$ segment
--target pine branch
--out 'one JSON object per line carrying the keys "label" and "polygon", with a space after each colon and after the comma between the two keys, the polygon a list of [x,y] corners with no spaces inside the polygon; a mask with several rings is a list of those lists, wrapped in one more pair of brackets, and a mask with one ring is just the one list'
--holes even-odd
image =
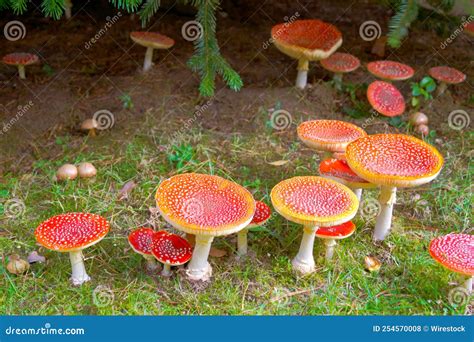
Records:
{"label": "pine branch", "polygon": [[412,22],[417,18],[418,14],[418,5],[416,0],[401,0],[398,5],[397,12],[392,18],[389,23],[388,43],[391,47],[398,48],[401,44],[401,40],[408,35],[408,29]]}
{"label": "pine branch", "polygon": [[63,15],[64,9],[64,0],[43,0],[41,5],[42,9],[43,12],[46,17],[51,17],[55,19],[59,19]]}
{"label": "pine branch", "polygon": [[27,4],[28,0],[13,0],[9,1],[10,4],[10,8],[13,10],[14,14],[19,15],[25,12],[27,8]]}
{"label": "pine branch", "polygon": [[0,10],[8,9],[10,4],[9,5],[9,0],[0,0]]}
{"label": "pine branch", "polygon": [[139,13],[142,24],[142,27],[144,27],[158,10],[160,6],[160,0],[146,0],[146,3],[144,3]]}
{"label": "pine branch", "polygon": [[119,9],[124,9],[128,11],[129,12],[135,12],[139,7],[142,4],[143,0],[109,0],[113,5]]}

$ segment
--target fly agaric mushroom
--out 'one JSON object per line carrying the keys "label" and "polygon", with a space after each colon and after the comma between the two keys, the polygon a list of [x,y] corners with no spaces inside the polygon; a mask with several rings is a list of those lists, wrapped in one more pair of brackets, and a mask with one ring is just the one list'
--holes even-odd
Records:
{"label": "fly agaric mushroom", "polygon": [[159,262],[163,263],[162,275],[167,277],[171,276],[171,266],[178,266],[186,263],[192,258],[192,247],[187,240],[178,235],[169,233],[161,234],[153,234],[151,249],[152,254]]}
{"label": "fly agaric mushroom", "polygon": [[237,233],[251,222],[255,212],[255,202],[250,192],[241,186],[235,183],[217,176],[194,173],[188,173],[174,176],[162,182],[159,186],[156,195],[157,206],[163,218],[177,229],[189,234],[195,235],[195,245],[192,258],[187,268],[187,275],[190,280],[208,280],[212,274],[212,268],[207,261],[212,242],[215,236],[222,236]]}
{"label": "fly agaric mushroom", "polygon": [[159,33],[153,32],[140,32],[136,31],[130,33],[130,38],[136,43],[142,46],[147,48],[144,61],[143,70],[145,72],[149,70],[152,66],[153,52],[154,49],[167,49],[171,48],[174,44],[174,40],[166,36]]}
{"label": "fly agaric mushroom", "polygon": [[400,92],[395,86],[390,83],[382,81],[375,81],[370,84],[367,90],[367,97],[369,102],[374,109],[379,113],[385,116],[390,117],[398,116],[404,113],[405,109],[405,101],[402,94]]}
{"label": "fly agaric mushroom", "polygon": [[325,152],[325,156],[329,157],[333,154],[338,153],[344,153],[347,145],[351,142],[359,138],[368,135],[362,128],[347,122],[336,120],[313,120],[301,123],[297,129],[298,138],[309,147],[316,150]]}
{"label": "fly agaric mushroom", "polygon": [[437,96],[442,95],[446,90],[448,84],[458,84],[464,82],[466,78],[466,75],[460,71],[454,68],[446,66],[440,66],[429,69],[429,75],[435,79],[440,83],[437,90]]}
{"label": "fly agaric mushroom", "polygon": [[470,22],[465,25],[464,26],[464,32],[465,32],[472,37],[474,37],[474,21],[472,21]]}
{"label": "fly agaric mushroom", "polygon": [[3,63],[16,66],[18,69],[20,79],[26,79],[25,68],[25,66],[27,66],[38,62],[39,60],[38,56],[34,54],[26,53],[12,53],[3,57]]}
{"label": "fly agaric mushroom", "polygon": [[93,119],[87,119],[82,122],[80,130],[83,131],[87,132],[89,136],[96,136],[96,131],[99,127],[99,123],[95,119],[91,118]]}
{"label": "fly agaric mushroom", "polygon": [[138,228],[131,232],[128,237],[128,240],[131,247],[135,252],[143,256],[146,261],[146,269],[149,271],[154,271],[158,269],[159,265],[155,262],[155,258],[152,254],[152,237],[156,234],[168,234],[164,231],[155,232],[152,228]]}
{"label": "fly agaric mushroom", "polygon": [[327,227],[323,227],[319,228],[316,232],[316,237],[324,239],[326,247],[326,255],[325,253],[326,260],[331,260],[334,253],[334,249],[336,245],[336,240],[343,239],[349,237],[354,233],[356,229],[355,225],[351,220],[342,224],[335,226]]}
{"label": "fly agaric mushroom", "polygon": [[69,254],[72,267],[72,273],[71,280],[74,285],[80,285],[90,280],[84,266],[82,250],[99,242],[106,236],[110,229],[108,222],[102,217],[98,215],[89,213],[67,213],[54,216],[45,221],[38,226],[35,231],[35,236],[38,243],[48,249],[60,252],[68,252]]}
{"label": "fly agaric mushroom", "polygon": [[321,176],[327,178],[332,179],[347,186],[354,191],[359,201],[360,201],[362,193],[362,189],[372,189],[378,186],[368,182],[364,179],[360,177],[352,171],[347,163],[347,161],[334,158],[330,158],[325,160],[320,163],[319,168],[319,172]]}
{"label": "fly agaric mushroom", "polygon": [[336,89],[341,90],[342,88],[342,84],[343,74],[351,72],[359,68],[360,64],[360,60],[356,57],[348,53],[344,53],[336,52],[329,57],[325,59],[321,60],[322,67],[334,73],[333,79],[335,84]]}
{"label": "fly agaric mushroom", "polygon": [[393,61],[385,60],[380,61],[376,61],[368,63],[367,66],[368,71],[375,76],[387,82],[405,80],[409,79],[414,76],[414,69],[409,66],[405,64]]}
{"label": "fly agaric mushroom", "polygon": [[306,88],[307,80],[307,75],[310,61],[318,61],[329,57],[342,45],[342,37],[341,33],[335,26],[320,20],[308,19],[310,20],[299,20],[289,23],[283,23],[273,26],[271,33],[271,37],[273,42],[278,49],[285,54],[293,58],[298,60],[298,75],[296,81],[296,87],[302,89]]}
{"label": "fly agaric mushroom", "polygon": [[97,171],[93,164],[86,162],[82,162],[84,163],[80,163],[77,168],[79,177],[84,178],[91,178],[96,176],[97,172]]}
{"label": "fly agaric mushroom", "polygon": [[339,183],[329,179],[313,176],[301,176],[285,180],[277,184],[271,191],[271,199],[275,210],[288,220],[300,224],[304,225],[304,232],[299,251],[295,258],[292,261],[293,268],[297,271],[304,274],[310,273],[314,271],[315,265],[313,254],[313,250],[314,240],[319,227],[328,227],[338,225],[351,220],[356,214],[358,207],[358,201],[354,193],[347,187]]}
{"label": "fly agaric mushroom", "polygon": [[64,164],[57,170],[56,174],[56,178],[60,181],[73,180],[77,177],[78,173],[78,170],[76,166],[72,164]]}
{"label": "fly agaric mushroom", "polygon": [[400,134],[376,134],[359,139],[349,144],[346,150],[346,159],[351,169],[362,178],[381,187],[379,201],[381,209],[376,221],[374,236],[375,241],[383,240],[388,235],[391,224],[392,213],[396,198],[397,187],[412,187],[427,183],[435,179],[441,170],[443,163],[443,157],[435,148],[423,141],[411,136]]}
{"label": "fly agaric mushroom", "polygon": [[468,292],[472,292],[473,287],[474,269],[474,235],[451,233],[444,236],[438,237],[432,240],[429,247],[429,251],[432,258],[443,266],[452,271],[468,276],[469,278],[465,283],[465,287]]}
{"label": "fly agaric mushroom", "polygon": [[267,222],[271,215],[271,210],[269,206],[263,202],[259,201],[256,201],[256,210],[252,220],[248,226],[241,230],[238,234],[238,238],[237,242],[238,248],[238,255],[243,256],[247,254],[248,245],[247,238],[248,232],[250,229],[258,227],[263,225]]}

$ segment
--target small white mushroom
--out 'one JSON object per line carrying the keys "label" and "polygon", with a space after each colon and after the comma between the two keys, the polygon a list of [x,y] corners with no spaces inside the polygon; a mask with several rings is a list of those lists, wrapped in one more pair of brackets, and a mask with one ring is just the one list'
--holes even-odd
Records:
{"label": "small white mushroom", "polygon": [[94,119],[87,119],[83,121],[81,125],[81,131],[89,132],[87,133],[91,136],[96,136],[96,130],[99,126],[99,123]]}
{"label": "small white mushroom", "polygon": [[76,178],[78,174],[78,170],[76,166],[71,164],[64,164],[64,165],[60,167],[57,171],[56,176],[59,181],[61,181],[72,180]]}
{"label": "small white mushroom", "polygon": [[78,165],[78,173],[80,178],[91,178],[96,176],[97,172],[96,168],[93,165],[93,164],[87,162],[83,162]]}

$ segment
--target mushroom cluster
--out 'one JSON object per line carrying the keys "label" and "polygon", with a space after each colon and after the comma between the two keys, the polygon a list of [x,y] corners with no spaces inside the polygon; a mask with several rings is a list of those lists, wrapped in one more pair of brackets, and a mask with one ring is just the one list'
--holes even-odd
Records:
{"label": "mushroom cluster", "polygon": [[86,162],[81,162],[77,167],[72,164],[64,164],[57,170],[56,175],[56,179],[59,181],[64,181],[73,180],[78,177],[88,179],[86,178],[91,178],[96,177],[97,171],[93,164]]}

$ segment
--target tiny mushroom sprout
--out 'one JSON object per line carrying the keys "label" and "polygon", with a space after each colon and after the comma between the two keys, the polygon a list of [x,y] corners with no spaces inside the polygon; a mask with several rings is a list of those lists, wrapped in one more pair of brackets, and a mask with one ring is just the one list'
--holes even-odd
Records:
{"label": "tiny mushroom sprout", "polygon": [[158,266],[152,253],[152,238],[154,234],[164,232],[156,232],[151,228],[142,227],[134,230],[129,234],[128,239],[130,245],[133,250],[137,253],[143,256],[146,261],[146,269],[149,271],[153,271],[157,270],[159,266]]}
{"label": "tiny mushroom sprout", "polygon": [[311,120],[300,124],[297,129],[297,135],[302,142],[309,147],[315,150],[325,152],[325,157],[330,157],[336,153],[344,153],[347,146],[351,142],[367,135],[367,133],[361,128],[353,124],[347,122],[336,120]]}
{"label": "tiny mushroom sprout", "polygon": [[90,280],[90,278],[86,272],[84,264],[82,250],[99,242],[106,236],[110,229],[109,223],[102,217],[96,214],[86,213],[67,213],[54,216],[45,221],[38,226],[35,231],[35,235],[37,242],[46,248],[54,251],[63,252],[68,252],[69,254],[72,267],[72,275],[71,280],[74,285],[80,285]]}
{"label": "tiny mushroom sprout", "polygon": [[77,176],[78,174],[78,170],[76,166],[72,164],[64,164],[57,170],[56,175],[57,180],[62,181],[70,180],[74,180]]}
{"label": "tiny mushroom sprout", "polygon": [[406,80],[412,78],[414,75],[414,69],[409,66],[405,64],[393,61],[385,60],[380,61],[376,61],[368,63],[367,66],[368,71],[375,76],[387,82],[396,81]]}
{"label": "tiny mushroom sprout", "polygon": [[460,71],[454,68],[446,66],[438,66],[429,69],[429,75],[435,79],[440,83],[437,91],[437,95],[442,95],[446,90],[448,84],[458,84],[464,82],[466,78],[466,75]]}
{"label": "tiny mushroom sprout", "polygon": [[87,132],[89,136],[96,136],[96,131],[99,127],[99,125],[98,121],[92,118],[83,121],[80,128],[81,130],[82,131]]}
{"label": "tiny mushroom sprout", "polygon": [[372,189],[378,186],[371,183],[360,177],[352,171],[347,163],[347,161],[334,158],[330,158],[322,161],[319,166],[319,172],[321,176],[327,178],[332,179],[341,183],[347,186],[353,190],[357,197],[360,202],[362,193],[362,189]]}
{"label": "tiny mushroom sprout", "polygon": [[130,33],[130,38],[136,43],[142,46],[147,48],[144,61],[143,70],[145,72],[149,70],[152,66],[153,52],[154,49],[167,49],[171,48],[174,44],[174,40],[166,36],[156,32],[150,32],[136,31]]}
{"label": "tiny mushroom sprout", "polygon": [[163,263],[162,275],[167,277],[171,276],[171,266],[178,266],[186,263],[192,258],[192,247],[187,240],[178,235],[165,232],[165,233],[159,232],[153,235],[152,240],[151,251],[153,255],[159,262]]}
{"label": "tiny mushroom sprout", "polygon": [[315,19],[309,19],[307,20],[299,20],[289,23],[283,23],[273,26],[271,33],[271,37],[273,42],[278,49],[285,54],[293,58],[298,60],[298,73],[296,81],[296,88],[305,89],[307,82],[307,75],[310,61],[318,61],[329,57],[342,45],[342,34],[334,25]]}
{"label": "tiny mushroom sprout", "polygon": [[398,116],[404,113],[405,109],[405,101],[402,94],[400,92],[395,86],[389,83],[382,81],[375,81],[370,84],[367,90],[367,97],[369,102],[373,108],[379,113],[385,116],[390,117]]}
{"label": "tiny mushroom sprout", "polygon": [[441,170],[443,163],[443,157],[435,148],[423,141],[412,136],[401,134],[376,134],[359,139],[348,145],[346,152],[346,159],[351,169],[362,178],[381,187],[379,199],[380,211],[377,218],[373,237],[375,241],[384,240],[390,229],[393,209],[396,199],[396,188],[412,187],[428,183],[437,177]]}
{"label": "tiny mushroom sprout", "polygon": [[320,61],[323,68],[334,73],[333,77],[336,89],[341,90],[342,88],[342,84],[343,74],[351,72],[356,70],[360,65],[360,60],[356,57],[348,53],[344,53],[336,52],[329,57]]}
{"label": "tiny mushroom sprout", "polygon": [[471,293],[473,288],[474,268],[474,236],[469,234],[450,233],[444,236],[437,237],[430,242],[429,251],[433,259],[448,269],[455,272],[465,275],[469,277],[465,283],[465,287],[468,293]]}
{"label": "tiny mushroom sprout", "polygon": [[295,271],[305,274],[314,272],[315,266],[313,255],[313,247],[316,233],[320,227],[328,227],[338,225],[351,220],[356,214],[359,203],[354,193],[344,185],[329,179],[315,176],[300,176],[285,180],[277,184],[271,191],[271,199],[275,210],[288,220],[300,224],[304,225],[304,231],[300,246],[299,252],[293,260],[292,264]]}
{"label": "tiny mushroom sprout", "polygon": [[247,254],[248,245],[247,238],[248,232],[250,229],[258,227],[264,225],[269,219],[271,215],[271,210],[269,206],[263,202],[259,201],[256,201],[256,210],[252,220],[249,225],[238,233],[238,239],[237,243],[238,247],[238,255],[243,256]]}
{"label": "tiny mushroom sprout", "polygon": [[37,63],[39,60],[38,56],[34,54],[26,53],[12,53],[3,57],[3,63],[16,66],[18,69],[20,79],[26,79],[25,69],[25,65],[26,66]]}
{"label": "tiny mushroom sprout", "polygon": [[343,239],[349,237],[354,233],[356,229],[355,225],[351,220],[342,224],[335,226],[327,227],[323,227],[319,228],[316,232],[316,237],[320,238],[325,240],[326,252],[325,256],[327,260],[331,260],[334,253],[334,249],[336,245],[336,240]]}
{"label": "tiny mushroom sprout", "polygon": [[212,269],[207,260],[214,237],[236,233],[245,228],[252,220],[256,207],[255,201],[251,193],[241,186],[233,182],[217,176],[194,173],[187,173],[174,176],[162,182],[159,186],[156,195],[157,206],[163,218],[177,229],[189,234],[195,235],[195,245],[192,258],[186,272],[189,279],[205,281],[209,279],[212,274]]}
{"label": "tiny mushroom sprout", "polygon": [[97,171],[93,164],[92,164],[88,162],[83,162],[79,164],[77,168],[78,170],[78,174],[80,178],[91,178],[96,176],[97,172]]}

